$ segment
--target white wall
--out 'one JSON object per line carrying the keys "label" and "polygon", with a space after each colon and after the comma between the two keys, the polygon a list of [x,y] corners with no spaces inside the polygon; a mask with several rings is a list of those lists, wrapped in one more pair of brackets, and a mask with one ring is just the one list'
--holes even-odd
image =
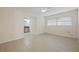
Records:
{"label": "white wall", "polygon": [[37,33],[39,34],[44,33],[45,29],[44,31],[45,27],[45,21],[43,16],[37,16]]}
{"label": "white wall", "polygon": [[22,13],[21,13],[14,8],[0,8],[0,43],[7,42],[13,40],[15,40],[19,38],[23,38],[24,35],[23,34],[24,30],[23,32],[23,18]]}
{"label": "white wall", "polygon": [[77,18],[78,14],[77,16],[77,10],[73,10],[75,11],[70,11],[57,14],[49,16],[44,17],[47,19],[52,18],[50,19],[58,17],[69,16],[73,17],[73,26],[69,27],[71,26],[66,27],[68,26],[46,26],[46,32],[49,33],[57,35],[59,35],[67,37],[77,38]]}
{"label": "white wall", "polygon": [[78,9],[78,43],[79,41],[79,7]]}
{"label": "white wall", "polygon": [[37,18],[34,16],[32,16],[31,23],[31,34],[36,34],[37,28]]}
{"label": "white wall", "polygon": [[15,19],[14,17],[15,23],[14,22],[15,25],[15,39],[19,39],[24,38],[24,15],[21,11],[17,10],[15,10],[15,15],[14,13]]}
{"label": "white wall", "polygon": [[[10,8],[0,8],[0,43],[7,41],[10,39],[14,38],[14,11]],[[12,11],[13,11],[13,12],[12,13]]]}

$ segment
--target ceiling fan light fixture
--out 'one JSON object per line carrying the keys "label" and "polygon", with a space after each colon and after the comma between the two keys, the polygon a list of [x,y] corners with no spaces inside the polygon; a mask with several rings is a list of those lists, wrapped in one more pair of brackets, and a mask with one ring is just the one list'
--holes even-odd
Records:
{"label": "ceiling fan light fixture", "polygon": [[41,12],[47,12],[49,10],[45,7],[43,7],[42,9],[41,7]]}
{"label": "ceiling fan light fixture", "polygon": [[45,9],[41,10],[42,12],[46,12],[48,10],[43,10]]}

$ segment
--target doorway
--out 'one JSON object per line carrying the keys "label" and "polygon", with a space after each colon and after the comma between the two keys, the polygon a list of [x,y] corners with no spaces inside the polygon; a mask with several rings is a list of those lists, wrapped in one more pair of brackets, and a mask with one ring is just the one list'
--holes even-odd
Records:
{"label": "doorway", "polygon": [[25,15],[24,20],[24,33],[30,33],[31,31],[31,17],[26,17]]}

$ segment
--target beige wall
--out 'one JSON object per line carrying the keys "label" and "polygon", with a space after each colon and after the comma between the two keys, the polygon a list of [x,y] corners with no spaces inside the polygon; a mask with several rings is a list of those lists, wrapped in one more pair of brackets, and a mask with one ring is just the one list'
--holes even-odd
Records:
{"label": "beige wall", "polygon": [[13,39],[14,37],[14,10],[11,8],[0,8],[0,43],[7,41],[10,39]]}
{"label": "beige wall", "polygon": [[79,39],[79,7],[78,9],[78,41]]}
{"label": "beige wall", "polygon": [[77,10],[73,10],[75,11],[71,11],[57,14],[50,16],[46,16],[45,19],[50,19],[58,17],[66,16],[70,16],[73,17],[73,26],[46,26],[46,32],[49,33],[57,35],[59,35],[67,37],[77,38]]}
{"label": "beige wall", "polygon": [[15,29],[15,39],[19,39],[24,38],[24,15],[21,11],[17,10],[15,10],[15,16],[14,14],[15,18],[14,16],[15,23],[14,21]]}
{"label": "beige wall", "polygon": [[37,18],[34,16],[30,16],[32,17],[31,22],[31,34],[36,34],[37,28]]}
{"label": "beige wall", "polygon": [[23,38],[24,34],[23,36],[23,18],[22,13],[21,13],[14,8],[0,8],[0,43],[7,42],[8,41],[15,40],[19,38]]}

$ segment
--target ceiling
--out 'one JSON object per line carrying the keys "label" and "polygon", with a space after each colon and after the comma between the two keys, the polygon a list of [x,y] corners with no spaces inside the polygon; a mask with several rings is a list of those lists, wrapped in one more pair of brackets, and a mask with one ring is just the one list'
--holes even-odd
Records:
{"label": "ceiling", "polygon": [[43,15],[44,16],[54,14],[61,11],[68,10],[76,9],[77,8],[71,7],[50,7],[48,8],[51,9],[46,12],[41,12],[41,8],[47,8],[49,7],[20,7],[17,9],[23,12],[27,15]]}
{"label": "ceiling", "polygon": [[[28,14],[29,12],[29,14],[38,15],[44,15],[46,13],[42,12],[41,13],[41,8],[43,7],[19,7],[21,8],[17,8],[22,11],[23,11],[23,12]],[[58,7],[50,7],[50,10],[54,10]]]}

